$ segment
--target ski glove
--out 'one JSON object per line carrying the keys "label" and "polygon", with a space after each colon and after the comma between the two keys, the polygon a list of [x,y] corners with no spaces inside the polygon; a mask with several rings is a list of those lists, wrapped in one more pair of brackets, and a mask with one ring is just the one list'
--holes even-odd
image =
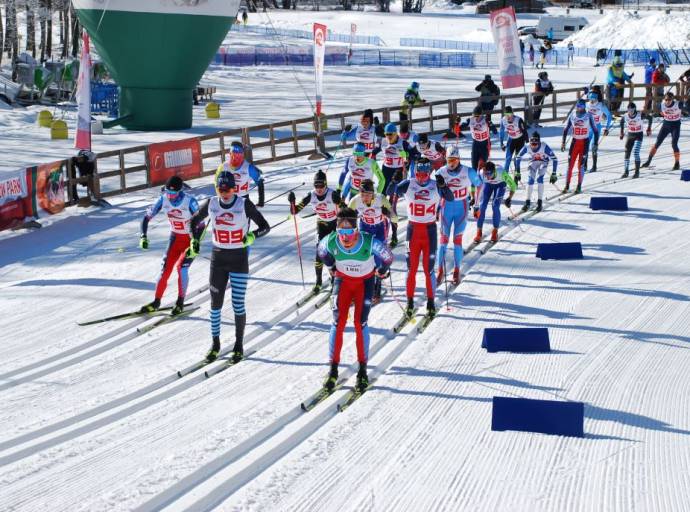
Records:
{"label": "ski glove", "polygon": [[603,135],[606,136],[609,134],[609,129],[605,128],[607,129],[604,129]]}
{"label": "ski glove", "polygon": [[198,239],[192,238],[190,242],[190,246],[188,250],[186,252],[186,257],[190,258],[194,258],[199,254],[200,250],[200,242]]}
{"label": "ski glove", "polygon": [[288,195],[288,201],[291,205],[295,203],[296,202],[296,198],[294,192],[292,191],[290,191]]}
{"label": "ski glove", "polygon": [[561,149],[560,147],[561,152],[565,152],[566,146],[564,141],[561,145]]}
{"label": "ski glove", "polygon": [[141,235],[140,239],[139,246],[142,250],[147,250],[149,246],[149,243],[146,235]]}
{"label": "ski glove", "polygon": [[619,136],[619,139],[622,140],[623,140],[624,136],[623,132],[621,132]]}
{"label": "ski glove", "polygon": [[521,180],[521,173],[518,171],[516,171],[514,175],[514,180],[516,184],[519,184]]}
{"label": "ski glove", "polygon": [[510,208],[512,204],[512,200],[509,196],[509,198],[506,198],[504,203],[507,208]]}
{"label": "ski glove", "polygon": [[646,134],[647,136],[651,136],[652,135],[652,131],[651,128],[649,128],[646,130]]}
{"label": "ski glove", "polygon": [[506,146],[503,142],[501,145],[501,150],[504,151],[506,150]]}
{"label": "ski glove", "polygon": [[253,232],[248,232],[243,239],[243,247],[247,247],[253,244],[255,240],[256,236]]}
{"label": "ski glove", "polygon": [[350,124],[348,124],[344,126],[344,132],[350,132],[352,128],[352,125]]}
{"label": "ski glove", "polygon": [[436,176],[436,182],[439,188],[442,188],[446,186],[446,184],[445,180],[442,175],[438,174]]}
{"label": "ski glove", "polygon": [[552,173],[549,179],[549,181],[551,184],[555,184],[557,181],[557,177],[556,173]]}

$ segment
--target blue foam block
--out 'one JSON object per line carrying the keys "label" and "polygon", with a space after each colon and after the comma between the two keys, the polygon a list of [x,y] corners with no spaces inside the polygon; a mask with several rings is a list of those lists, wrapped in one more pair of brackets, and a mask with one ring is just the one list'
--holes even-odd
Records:
{"label": "blue foam block", "polygon": [[593,210],[615,210],[624,211],[628,210],[628,206],[627,197],[616,196],[612,197],[603,197],[591,197],[589,207]]}
{"label": "blue foam block", "polygon": [[550,259],[560,260],[583,259],[583,256],[581,243],[577,242],[573,243],[539,243],[535,255],[543,260]]}
{"label": "blue foam block", "polygon": [[481,347],[490,352],[506,351],[509,352],[550,352],[549,332],[547,328],[485,328]]}
{"label": "blue foam block", "polygon": [[685,169],[681,171],[681,180],[684,181],[690,181],[690,169]]}
{"label": "blue foam block", "polygon": [[584,437],[584,404],[580,402],[571,402],[502,397],[493,397],[492,418],[492,431],[499,431],[509,430],[579,437]]}

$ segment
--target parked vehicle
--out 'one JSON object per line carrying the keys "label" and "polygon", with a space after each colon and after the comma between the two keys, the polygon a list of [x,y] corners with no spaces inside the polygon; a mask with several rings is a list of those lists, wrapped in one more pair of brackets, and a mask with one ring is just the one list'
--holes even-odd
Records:
{"label": "parked vehicle", "polygon": [[517,32],[518,30],[518,35],[522,36],[529,35],[536,35],[537,27],[535,26],[520,26],[522,27],[518,27]]}
{"label": "parked vehicle", "polygon": [[576,16],[542,16],[537,24],[536,33],[537,37],[543,38],[547,37],[549,30],[553,30],[553,41],[559,41],[564,40],[588,25],[587,18]]}

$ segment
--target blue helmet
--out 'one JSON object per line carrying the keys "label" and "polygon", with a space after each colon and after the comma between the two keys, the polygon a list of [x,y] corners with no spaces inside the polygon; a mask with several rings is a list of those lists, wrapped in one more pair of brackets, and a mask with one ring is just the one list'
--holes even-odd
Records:
{"label": "blue helmet", "polygon": [[590,92],[588,95],[589,100],[591,101],[593,100],[598,102],[599,97],[598,96],[596,92]]}
{"label": "blue helmet", "polygon": [[576,110],[582,110],[582,111],[586,110],[586,102],[583,100],[585,99],[579,99],[576,103]]}
{"label": "blue helmet", "polygon": [[353,150],[353,155],[358,156],[365,156],[366,154],[366,148],[365,144],[361,142],[358,142],[354,145]]}
{"label": "blue helmet", "polygon": [[396,124],[394,123],[390,122],[385,125],[384,130],[384,134],[396,134],[398,133]]}
{"label": "blue helmet", "polygon": [[419,83],[415,81],[413,81],[410,86],[410,89],[417,90],[419,89]]}
{"label": "blue helmet", "polygon": [[219,173],[216,179],[216,183],[215,183],[217,191],[226,191],[235,188],[235,181],[233,173],[227,171],[223,171]]}
{"label": "blue helmet", "polygon": [[415,176],[418,174],[423,174],[427,175],[427,179],[430,174],[431,174],[432,170],[432,166],[430,161],[426,158],[422,158],[417,161],[415,168]]}

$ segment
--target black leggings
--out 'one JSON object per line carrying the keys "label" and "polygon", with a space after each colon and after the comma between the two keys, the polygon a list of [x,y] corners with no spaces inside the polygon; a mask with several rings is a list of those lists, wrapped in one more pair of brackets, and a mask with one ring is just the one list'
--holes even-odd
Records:
{"label": "black leggings", "polygon": [[[323,221],[319,220],[317,223],[317,247],[321,240],[327,236],[331,233],[335,231],[336,227],[336,221]],[[315,264],[314,262],[317,283],[322,283],[322,277],[323,263],[318,254],[318,249],[315,256]]]}
{"label": "black leggings", "polygon": [[227,285],[230,279],[232,290],[232,303],[235,314],[245,314],[245,296],[249,270],[248,265],[248,248],[228,249],[222,249],[214,247],[211,255],[210,276],[209,280],[211,297],[211,309],[221,309],[223,304]]}
{"label": "black leggings", "polygon": [[675,152],[680,152],[679,148],[678,143],[680,133],[681,121],[664,121],[660,130],[657,137],[654,147],[658,148],[669,134],[671,135],[671,140],[672,150]]}

